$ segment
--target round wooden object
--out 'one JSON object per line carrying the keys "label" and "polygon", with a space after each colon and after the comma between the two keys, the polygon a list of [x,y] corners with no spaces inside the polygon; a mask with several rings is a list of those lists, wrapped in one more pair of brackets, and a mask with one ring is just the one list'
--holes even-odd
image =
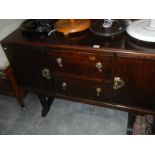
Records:
{"label": "round wooden object", "polygon": [[64,33],[66,35],[68,35],[70,33],[80,32],[85,30],[89,28],[90,26],[90,20],[86,19],[74,19],[76,20],[72,19],[61,19],[57,21],[54,25],[54,27],[56,31]]}

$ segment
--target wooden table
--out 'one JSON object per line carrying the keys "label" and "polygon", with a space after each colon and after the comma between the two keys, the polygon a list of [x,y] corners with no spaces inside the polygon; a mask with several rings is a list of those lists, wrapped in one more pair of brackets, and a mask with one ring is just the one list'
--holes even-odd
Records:
{"label": "wooden table", "polygon": [[37,93],[43,106],[42,116],[44,116],[48,113],[51,104],[54,98],[57,97],[61,98],[99,106],[122,110],[136,114],[150,114],[154,115],[155,111],[155,44],[145,44],[142,42],[130,38],[126,33],[110,38],[99,37],[95,36],[88,31],[74,35],[67,36],[67,37],[57,32],[50,35],[52,36],[42,35],[31,35],[22,33],[20,29],[17,30],[4,39],[1,43],[8,57],[10,62],[14,69],[15,76],[20,86],[25,90]]}

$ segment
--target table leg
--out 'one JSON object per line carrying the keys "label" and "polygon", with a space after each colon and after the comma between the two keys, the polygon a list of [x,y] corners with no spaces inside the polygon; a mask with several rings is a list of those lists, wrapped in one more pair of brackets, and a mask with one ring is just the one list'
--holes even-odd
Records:
{"label": "table leg", "polygon": [[154,136],[155,134],[155,114],[153,117],[153,127],[152,132]]}
{"label": "table leg", "polygon": [[129,113],[128,116],[128,120],[127,129],[127,133],[128,135],[132,135],[133,133],[133,128],[136,117],[136,114],[132,113]]}
{"label": "table leg", "polygon": [[38,94],[39,99],[42,105],[42,117],[45,117],[49,111],[52,103],[53,103],[54,97],[51,96],[49,97],[46,96],[41,94]]}
{"label": "table leg", "polygon": [[16,97],[18,101],[18,102],[20,105],[23,111],[24,110],[25,111],[26,110],[25,107],[24,102],[23,104],[24,95],[20,88],[19,87],[15,78],[13,74],[13,70],[11,66],[10,66],[6,69],[5,73],[7,77],[10,82],[13,89]]}

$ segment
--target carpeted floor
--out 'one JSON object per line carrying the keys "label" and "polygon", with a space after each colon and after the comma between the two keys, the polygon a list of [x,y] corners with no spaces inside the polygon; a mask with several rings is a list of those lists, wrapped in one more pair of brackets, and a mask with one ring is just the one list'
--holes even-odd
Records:
{"label": "carpeted floor", "polygon": [[128,113],[116,110],[113,110],[94,106],[83,104],[77,102],[73,102],[60,99],[55,99],[50,111],[45,119],[41,117],[41,105],[36,95],[30,93],[24,100],[27,107],[27,111],[23,112],[19,107],[15,98],[0,95],[0,135],[38,135],[42,134],[61,135],[78,135],[76,134],[85,135],[114,135],[126,134],[127,118]]}

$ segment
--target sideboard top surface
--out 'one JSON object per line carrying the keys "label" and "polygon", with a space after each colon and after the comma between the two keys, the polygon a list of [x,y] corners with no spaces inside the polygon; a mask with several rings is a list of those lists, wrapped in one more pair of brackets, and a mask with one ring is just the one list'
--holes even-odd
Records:
{"label": "sideboard top surface", "polygon": [[105,37],[100,37],[96,36],[90,32],[89,31],[85,31],[79,34],[76,34],[68,36],[64,36],[63,34],[56,32],[52,33],[49,37],[47,34],[41,35],[31,34],[27,34],[23,33],[19,28],[12,33],[4,39],[0,42],[2,43],[13,44],[19,44],[29,46],[27,45],[34,46],[53,47],[75,48],[88,49],[94,49],[93,45],[98,45],[101,47],[100,48],[96,50],[100,50],[125,51],[137,53],[150,54],[155,55],[155,43],[145,43],[132,38],[125,33],[109,38]]}

